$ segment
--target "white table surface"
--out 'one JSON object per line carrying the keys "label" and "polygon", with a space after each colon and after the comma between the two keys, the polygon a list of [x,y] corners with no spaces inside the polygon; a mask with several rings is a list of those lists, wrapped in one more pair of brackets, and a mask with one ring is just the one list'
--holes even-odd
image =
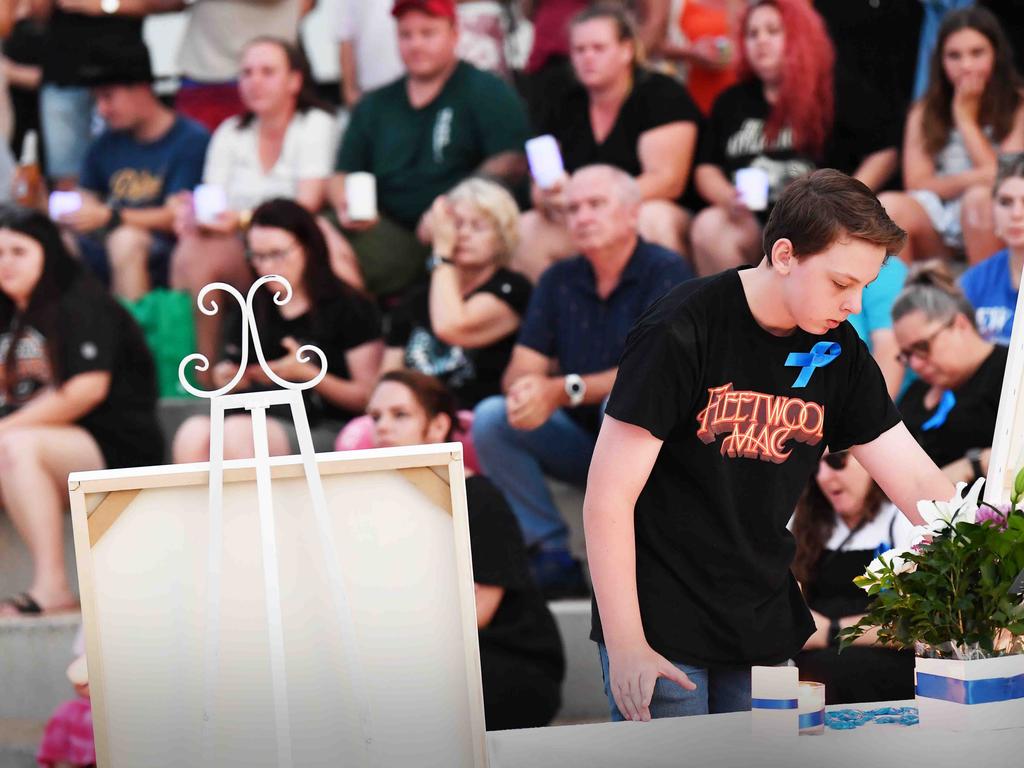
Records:
{"label": "white table surface", "polygon": [[[490,732],[487,736],[490,768],[630,768],[695,766],[701,768],[812,768],[1019,768],[1024,767],[1024,724],[1016,729],[967,733],[911,726],[868,724],[856,729],[843,731],[826,728],[824,734],[775,739],[752,735],[750,712],[656,720],[645,723],[608,723]],[[887,706],[914,706],[912,701],[831,706],[827,709],[874,709]]]}

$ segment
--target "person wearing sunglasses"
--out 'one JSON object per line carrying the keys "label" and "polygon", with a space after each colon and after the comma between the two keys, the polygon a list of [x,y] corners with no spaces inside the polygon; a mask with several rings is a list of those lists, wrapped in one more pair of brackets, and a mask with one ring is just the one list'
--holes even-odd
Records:
{"label": "person wearing sunglasses", "polygon": [[840,655],[836,634],[863,618],[871,598],[852,582],[881,550],[909,547],[914,536],[910,522],[890,502],[862,465],[847,451],[825,454],[799,502],[789,527],[797,543],[792,572],[800,584],[816,627],[795,660],[803,679],[824,683],[827,704],[898,700],[913,698],[913,654],[875,646],[875,632],[868,632]]}
{"label": "person wearing sunglasses", "polygon": [[909,387],[899,403],[899,409],[907,426],[930,457],[954,481],[970,481],[986,472],[1008,355],[1007,348],[986,341],[977,328],[975,310],[956,285],[944,263],[933,261],[920,264],[913,269],[902,292],[893,305],[894,332],[900,349],[899,359],[919,377]]}
{"label": "person wearing sunglasses", "polygon": [[[318,360],[310,354],[311,362],[305,364],[296,358],[298,348],[309,343],[320,348],[326,356],[328,373],[320,383],[303,394],[316,449],[330,450],[339,428],[365,408],[379,372],[384,348],[379,313],[373,301],[341,281],[332,271],[326,242],[315,217],[297,202],[279,197],[256,207],[246,238],[250,282],[268,274],[285,277],[294,290],[290,301],[278,307],[272,298],[284,288],[274,281],[262,287],[254,297],[253,308],[267,365],[280,377],[297,382],[308,381],[320,371]],[[242,355],[241,318],[229,297],[219,293],[210,295],[224,309],[224,355],[212,368],[213,385],[224,386],[236,375]],[[175,435],[172,451],[175,462],[206,461],[209,457],[210,420],[206,415],[187,419]],[[290,412],[285,405],[270,408],[267,429],[270,455],[283,455],[298,450]],[[228,416],[224,424],[224,459],[253,457],[252,426],[248,414]],[[255,391],[278,388],[260,367],[250,340],[247,368],[233,392]]]}

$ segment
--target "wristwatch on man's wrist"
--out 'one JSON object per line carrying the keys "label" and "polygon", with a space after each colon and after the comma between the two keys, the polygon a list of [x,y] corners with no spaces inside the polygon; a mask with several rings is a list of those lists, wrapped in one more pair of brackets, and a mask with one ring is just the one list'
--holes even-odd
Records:
{"label": "wristwatch on man's wrist", "polygon": [[109,15],[117,14],[121,6],[121,0],[100,0],[100,8],[103,13]]}
{"label": "wristwatch on man's wrist", "polygon": [[586,392],[586,384],[582,377],[574,373],[565,376],[564,383],[565,392],[569,398],[569,403],[571,407],[576,407],[583,403]]}

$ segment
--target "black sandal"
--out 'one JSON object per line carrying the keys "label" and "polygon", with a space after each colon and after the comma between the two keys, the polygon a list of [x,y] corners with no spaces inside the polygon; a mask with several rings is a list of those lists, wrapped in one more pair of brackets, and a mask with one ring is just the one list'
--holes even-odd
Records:
{"label": "black sandal", "polygon": [[0,605],[9,605],[13,607],[19,615],[41,615],[44,611],[34,598],[26,592],[20,594],[3,600]]}

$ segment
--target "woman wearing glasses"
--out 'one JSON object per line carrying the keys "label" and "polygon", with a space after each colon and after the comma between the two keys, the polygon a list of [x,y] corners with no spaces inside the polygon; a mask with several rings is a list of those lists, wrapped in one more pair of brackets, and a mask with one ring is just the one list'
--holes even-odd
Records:
{"label": "woman wearing glasses", "polygon": [[875,632],[867,633],[839,656],[836,633],[862,619],[871,598],[851,581],[862,573],[879,551],[909,547],[913,536],[911,523],[887,499],[865,469],[847,452],[825,454],[801,499],[789,527],[798,545],[792,568],[810,608],[816,629],[796,659],[802,678],[825,683],[827,704],[908,699],[913,696],[913,654],[875,646]]}
{"label": "woman wearing glasses", "polygon": [[[314,431],[314,444],[323,436],[322,450],[328,450],[342,424],[365,409],[380,367],[384,347],[379,314],[373,302],[338,279],[331,270],[326,242],[314,217],[297,202],[279,198],[260,205],[254,212],[247,236],[247,254],[252,280],[275,273],[287,279],[293,288],[292,300],[280,307],[274,304],[273,295],[282,288],[277,282],[266,285],[255,297],[254,310],[264,353],[270,368],[280,377],[297,382],[306,381],[319,373],[319,362],[300,363],[295,354],[301,345],[312,344],[324,351],[329,372],[316,387],[304,393],[307,414]],[[184,423],[174,438],[173,453],[176,462],[205,461],[209,455],[209,417],[193,417]],[[222,387],[236,374],[241,358],[241,318],[228,316],[224,321],[225,341],[223,357],[212,370],[213,385]],[[224,428],[224,458],[253,457],[251,422],[248,415],[226,417]],[[270,455],[284,455],[296,449],[289,412],[276,419],[273,407],[267,424]],[[253,350],[249,351],[247,368],[234,392],[277,388],[260,368]],[[216,297],[220,306],[231,306],[224,297]]]}
{"label": "woman wearing glasses", "polygon": [[900,401],[899,408],[905,423],[931,458],[954,481],[970,481],[986,472],[1007,358],[1007,348],[987,342],[977,330],[974,310],[941,263],[932,261],[919,265],[911,272],[904,289],[893,305],[894,332],[901,351],[900,358],[918,377]]}

